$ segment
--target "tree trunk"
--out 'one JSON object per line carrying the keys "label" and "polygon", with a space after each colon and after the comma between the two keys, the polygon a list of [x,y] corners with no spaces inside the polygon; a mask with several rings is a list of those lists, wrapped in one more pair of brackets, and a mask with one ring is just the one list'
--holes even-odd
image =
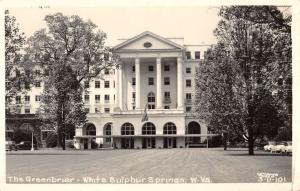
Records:
{"label": "tree trunk", "polygon": [[62,149],[65,150],[65,133],[63,131],[62,136]]}
{"label": "tree trunk", "polygon": [[248,131],[249,132],[248,145],[248,151],[249,155],[254,155],[254,143],[253,134],[253,130],[251,126]]}
{"label": "tree trunk", "polygon": [[227,150],[227,136],[228,138],[227,133],[228,132],[224,133],[223,134],[223,140],[224,150]]}

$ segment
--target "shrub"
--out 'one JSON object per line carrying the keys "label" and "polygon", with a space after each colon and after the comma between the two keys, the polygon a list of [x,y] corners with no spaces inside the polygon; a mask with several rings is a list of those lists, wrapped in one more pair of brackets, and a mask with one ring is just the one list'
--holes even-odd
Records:
{"label": "shrub", "polygon": [[56,147],[57,145],[57,134],[54,132],[49,132],[47,137],[46,140],[46,146],[52,148],[52,147]]}

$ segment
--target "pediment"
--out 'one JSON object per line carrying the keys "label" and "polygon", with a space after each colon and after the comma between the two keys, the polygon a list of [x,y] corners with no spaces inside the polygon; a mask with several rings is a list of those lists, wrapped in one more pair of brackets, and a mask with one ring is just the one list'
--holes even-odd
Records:
{"label": "pediment", "polygon": [[137,50],[179,50],[183,49],[183,47],[167,39],[157,35],[148,31],[145,32],[132,38],[127,40],[120,44],[114,47],[115,52],[116,51]]}

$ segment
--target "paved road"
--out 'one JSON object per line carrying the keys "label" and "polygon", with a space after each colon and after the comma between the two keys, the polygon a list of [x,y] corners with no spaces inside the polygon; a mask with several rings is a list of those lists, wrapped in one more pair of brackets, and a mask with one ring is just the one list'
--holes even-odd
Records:
{"label": "paved road", "polygon": [[[290,183],[292,171],[292,157],[288,156],[281,156],[277,154],[265,153],[257,150],[254,156],[248,156],[247,151],[239,150],[234,150],[224,151],[220,148],[214,149],[196,148],[194,149],[164,149],[142,150],[108,150],[86,151],[58,151],[54,150],[28,151],[19,151],[7,152],[6,160],[7,166],[6,170],[8,183],[20,183],[39,182],[40,180],[32,180],[32,177],[39,177],[70,178],[72,183],[84,183],[85,180],[91,183],[128,183],[126,181],[130,181],[130,183],[171,183],[175,182],[184,183],[196,182],[200,183],[205,182],[221,183],[252,182],[258,182],[259,180],[257,173],[268,173],[275,176],[271,182],[285,180]],[[61,184],[61,180],[53,179]],[[25,182],[20,181],[23,178]]]}

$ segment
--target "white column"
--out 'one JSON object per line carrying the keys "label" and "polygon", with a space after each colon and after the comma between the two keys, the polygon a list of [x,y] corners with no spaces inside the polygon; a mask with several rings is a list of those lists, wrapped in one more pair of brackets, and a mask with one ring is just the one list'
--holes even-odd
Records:
{"label": "white column", "polygon": [[140,60],[139,58],[135,58],[135,79],[136,83],[135,88],[136,90],[135,97],[136,95],[135,99],[135,103],[136,109],[140,109],[141,108],[140,103]]}
{"label": "white column", "polygon": [[118,84],[119,84],[118,88],[119,88],[118,90],[119,94],[118,92],[119,97],[118,95],[119,106],[122,111],[123,109],[123,66],[121,62],[120,64],[118,74],[119,76],[118,81],[119,79]]}
{"label": "white column", "polygon": [[179,57],[177,59],[177,109],[183,109],[183,72],[182,59],[183,58]]}
{"label": "white column", "polygon": [[162,79],[161,68],[161,60],[162,59],[158,58],[156,60],[156,69],[157,73],[156,77],[157,81],[156,79],[157,94],[157,98],[156,107],[157,109],[161,109],[162,107],[162,81],[161,77]]}

